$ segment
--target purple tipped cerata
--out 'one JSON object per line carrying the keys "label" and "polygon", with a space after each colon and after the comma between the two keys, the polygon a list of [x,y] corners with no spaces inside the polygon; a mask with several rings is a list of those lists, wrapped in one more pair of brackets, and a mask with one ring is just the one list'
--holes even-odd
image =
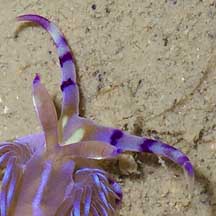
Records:
{"label": "purple tipped cerata", "polygon": [[5,169],[2,180],[0,195],[0,216],[21,216],[25,215],[42,216],[66,216],[70,215],[77,216],[112,216],[117,215],[123,197],[120,185],[116,182],[110,174],[102,169],[95,163],[97,160],[114,158],[125,151],[150,153],[170,159],[184,169],[188,177],[192,180],[194,175],[194,169],[189,159],[186,155],[176,148],[157,140],[131,135],[119,129],[101,126],[90,120],[79,116],[79,91],[76,82],[75,66],[73,57],[67,42],[64,36],[54,24],[44,17],[32,14],[18,16],[17,21],[30,21],[39,25],[49,32],[57,49],[62,75],[60,87],[62,91],[62,106],[59,118],[52,100],[45,86],[41,83],[39,74],[36,75],[33,81],[32,92],[35,110],[37,114],[41,129],[40,133],[32,134],[18,138],[10,142],[2,142],[0,145],[0,164],[2,169]]}

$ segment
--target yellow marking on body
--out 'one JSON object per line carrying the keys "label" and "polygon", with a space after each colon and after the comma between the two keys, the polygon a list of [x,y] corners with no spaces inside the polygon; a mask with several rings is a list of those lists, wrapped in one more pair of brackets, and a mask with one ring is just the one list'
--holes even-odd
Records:
{"label": "yellow marking on body", "polygon": [[66,125],[68,121],[68,116],[64,116],[62,119],[62,127],[64,128]]}
{"label": "yellow marking on body", "polygon": [[85,130],[83,129],[85,128],[78,128],[72,135],[70,138],[69,137],[65,143],[66,145],[69,144],[76,143],[81,141],[84,135]]}

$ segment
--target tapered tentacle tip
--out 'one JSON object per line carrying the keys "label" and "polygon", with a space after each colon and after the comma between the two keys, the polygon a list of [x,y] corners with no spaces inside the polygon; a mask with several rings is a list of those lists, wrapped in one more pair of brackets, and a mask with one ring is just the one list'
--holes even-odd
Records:
{"label": "tapered tentacle tip", "polygon": [[189,162],[191,161],[186,161],[183,166],[188,175],[192,177],[194,176],[194,169],[191,163]]}
{"label": "tapered tentacle tip", "polygon": [[23,14],[25,15],[20,15],[16,17],[16,20],[19,21],[25,21],[31,18],[32,19],[37,17],[41,17],[39,15],[33,14]]}
{"label": "tapered tentacle tip", "polygon": [[33,85],[38,84],[36,83],[40,83],[40,75],[37,73],[36,73],[34,78],[33,81]]}
{"label": "tapered tentacle tip", "polygon": [[195,174],[194,169],[191,163],[189,162],[191,161],[186,161],[183,166],[186,180],[187,186],[190,193],[192,194],[194,186],[194,182]]}
{"label": "tapered tentacle tip", "polygon": [[17,16],[16,19],[18,21],[22,21],[23,20],[22,15],[21,16]]}
{"label": "tapered tentacle tip", "polygon": [[16,17],[16,20],[19,21],[25,21],[27,17],[35,16],[30,14],[26,14],[24,15],[20,15]]}

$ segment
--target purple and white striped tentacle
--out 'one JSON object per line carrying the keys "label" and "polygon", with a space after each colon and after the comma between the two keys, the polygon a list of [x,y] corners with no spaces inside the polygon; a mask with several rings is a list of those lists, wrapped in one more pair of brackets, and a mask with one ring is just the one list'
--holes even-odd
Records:
{"label": "purple and white striped tentacle", "polygon": [[[186,172],[188,176],[189,177],[193,179],[194,175],[194,170],[192,165],[188,157],[178,149],[162,142],[158,140],[151,139],[144,137],[140,137],[132,135],[130,135],[118,129],[111,129],[111,128],[105,131],[110,134],[106,134],[106,141],[118,148],[119,149],[123,149],[121,150],[126,151],[145,152],[155,154],[155,155],[162,156],[171,160],[181,166]],[[97,135],[98,136],[97,138],[104,140],[103,138],[105,138],[105,134],[101,135],[99,131]]]}
{"label": "purple and white striped tentacle", "polygon": [[152,153],[156,155],[163,156],[173,161],[184,168],[187,172],[189,176],[193,176],[194,174],[193,166],[190,162],[189,158],[183,153],[179,150],[173,147],[158,140],[151,139],[144,137],[139,137],[131,135],[124,133],[120,130],[116,129],[117,130],[113,130],[112,134],[110,137],[110,144],[111,144],[121,149],[128,151],[132,151],[145,152]]}
{"label": "purple and white striped tentacle", "polygon": [[63,95],[62,112],[62,116],[65,115],[70,116],[75,113],[79,114],[79,92],[78,87],[76,83],[76,80],[75,65],[73,57],[67,42],[64,36],[57,27],[56,25],[47,19],[38,15],[29,14],[25,15],[22,15],[18,17],[17,18],[18,21],[30,21],[38,24],[42,27],[47,31],[49,32],[54,42],[57,49],[58,54],[61,68],[62,72],[62,79],[61,88]]}
{"label": "purple and white striped tentacle", "polygon": [[[123,151],[145,152],[152,153],[156,155],[165,157],[173,161],[182,167],[186,172],[188,177],[193,178],[194,174],[194,170],[192,165],[188,157],[183,153],[179,150],[173,147],[158,140],[155,140],[144,137],[140,137],[133,135],[131,135],[118,129],[115,129],[107,127],[100,126],[90,120],[87,120],[83,118],[74,116],[76,117],[71,118],[65,130],[65,140],[70,139],[70,136],[79,128],[83,128],[84,132],[82,137],[82,141],[98,141],[108,143]],[[76,127],[74,126],[76,121]]]}
{"label": "purple and white striped tentacle", "polygon": [[114,129],[116,130],[113,130],[109,140],[110,144],[124,150],[129,151],[147,152],[166,157],[172,160],[178,164],[182,166],[187,170],[188,170],[188,174],[193,174],[191,169],[193,165],[189,166],[188,161],[189,163],[189,158],[186,156],[179,150],[173,147],[158,140],[156,140],[144,137],[140,137],[132,135],[125,133],[118,129]]}

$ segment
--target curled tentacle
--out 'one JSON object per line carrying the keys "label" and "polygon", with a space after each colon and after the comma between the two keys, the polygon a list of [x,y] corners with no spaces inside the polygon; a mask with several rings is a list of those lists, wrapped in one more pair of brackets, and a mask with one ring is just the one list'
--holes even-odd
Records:
{"label": "curled tentacle", "polygon": [[16,162],[20,164],[21,165],[25,165],[26,163],[29,159],[33,153],[29,147],[27,145],[15,142],[5,142],[0,144],[0,167],[5,167],[7,162],[9,158],[13,157],[16,158]]}
{"label": "curled tentacle", "polygon": [[13,210],[14,201],[15,201],[17,194],[18,186],[20,182],[20,180],[22,176],[24,167],[30,158],[32,154],[31,150],[25,145],[14,142],[8,143],[10,142],[4,142],[6,143],[1,143],[0,148],[0,165],[1,169],[5,169],[2,180],[2,183],[0,195],[0,215],[9,215]]}
{"label": "curled tentacle", "polygon": [[28,147],[28,148],[32,154],[35,153],[40,152],[44,150],[46,145],[45,144],[45,138],[44,133],[39,133],[37,134],[31,134],[26,136],[20,137],[15,140],[15,143],[23,144]]}

